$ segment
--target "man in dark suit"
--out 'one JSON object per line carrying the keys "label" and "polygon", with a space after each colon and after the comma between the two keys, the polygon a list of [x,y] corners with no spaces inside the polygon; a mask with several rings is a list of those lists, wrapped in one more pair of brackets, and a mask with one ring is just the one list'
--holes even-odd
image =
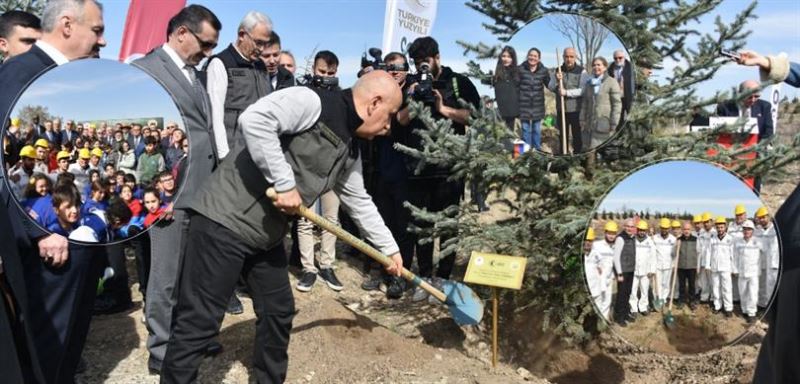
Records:
{"label": "man in dark suit", "polygon": [[280,58],[282,54],[281,40],[278,34],[274,31],[272,31],[268,45],[264,47],[261,53],[261,58],[265,65],[269,74],[271,89],[278,90],[296,85],[296,81],[292,72],[280,65]]}
{"label": "man in dark suit", "polygon": [[[15,338],[28,342],[17,350],[21,361],[29,361],[34,373],[40,366],[44,382],[72,382],[89,327],[97,272],[96,257],[92,257],[93,249],[87,247],[69,246],[65,237],[54,234],[48,234],[35,225],[13,201],[4,183],[0,183],[0,242],[3,246],[4,266],[12,299],[20,305],[11,321],[17,324]],[[103,36],[104,26],[101,6],[93,1],[79,2],[75,0],[53,0],[46,4],[42,23],[43,37],[27,52],[6,61],[0,68],[0,111],[5,121],[18,95],[30,81],[45,71],[70,61],[99,55],[99,49],[106,45]],[[1,358],[0,369],[5,380],[7,359]]]}
{"label": "man in dark suit", "polygon": [[80,136],[75,129],[75,124],[71,120],[67,120],[64,128],[61,132],[61,144],[65,144],[69,142],[70,144],[74,145],[76,139]]}
{"label": "man in dark suit", "polygon": [[[188,229],[189,216],[183,204],[205,181],[218,164],[218,157],[211,124],[211,111],[209,99],[195,66],[205,57],[209,57],[217,43],[221,24],[215,15],[204,6],[190,5],[182,10],[169,21],[167,32],[167,43],[132,63],[160,82],[173,98],[182,114],[190,144],[188,162],[182,162],[179,171],[179,178],[183,180],[182,192],[178,201],[172,203],[167,209],[172,220],[163,220],[151,228],[151,272],[147,286],[145,315],[150,334],[147,342],[150,355],[148,366],[151,372],[160,373],[170,334],[172,311],[176,301],[173,292],[177,287],[177,280],[182,257],[184,235]],[[220,350],[219,344],[215,345],[207,351],[212,354]],[[186,175],[187,168],[191,170],[191,174]]]}
{"label": "man in dark suit", "polygon": [[[740,106],[734,101],[729,101],[718,105],[716,111],[717,115],[723,117],[756,117],[759,134],[758,132],[758,140],[761,141],[769,138],[773,136],[774,132],[771,109],[771,104],[767,101],[760,99],[760,92],[755,92],[742,101]],[[743,93],[755,90],[760,88],[760,84],[754,80],[748,80],[741,83],[739,87],[739,92]]]}
{"label": "man in dark suit", "polygon": [[142,133],[142,125],[134,122],[131,126],[130,134],[128,135],[127,140],[137,159],[144,152],[145,148],[145,139]]}
{"label": "man in dark suit", "polygon": [[635,90],[634,88],[635,80],[632,66],[629,60],[625,58],[625,52],[622,50],[616,50],[613,54],[613,63],[608,67],[607,71],[608,75],[615,79],[622,90],[622,114],[619,125],[622,125],[630,109]]}

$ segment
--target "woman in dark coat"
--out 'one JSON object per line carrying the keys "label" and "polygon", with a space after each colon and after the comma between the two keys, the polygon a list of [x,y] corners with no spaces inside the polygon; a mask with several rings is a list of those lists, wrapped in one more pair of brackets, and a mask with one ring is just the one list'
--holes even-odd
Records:
{"label": "woman in dark coat", "polygon": [[536,48],[531,48],[528,52],[527,57],[527,61],[520,66],[520,95],[519,99],[520,105],[520,118],[522,122],[522,139],[537,150],[541,148],[541,121],[545,115],[545,100],[544,89],[548,87],[550,80],[550,75],[548,69],[540,62],[541,52]]}
{"label": "woman in dark coat", "polygon": [[495,91],[495,98],[500,116],[501,116],[509,129],[513,131],[515,120],[520,117],[519,104],[520,82],[520,71],[517,62],[517,57],[516,52],[512,46],[505,46],[502,50],[497,62],[495,73],[492,79],[492,83]]}

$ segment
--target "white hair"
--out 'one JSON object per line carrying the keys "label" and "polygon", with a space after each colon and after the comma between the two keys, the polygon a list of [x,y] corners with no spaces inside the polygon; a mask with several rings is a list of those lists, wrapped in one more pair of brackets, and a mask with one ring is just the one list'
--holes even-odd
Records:
{"label": "white hair", "polygon": [[260,12],[256,11],[250,11],[245,15],[240,24],[237,30],[244,30],[247,32],[251,32],[256,26],[260,24],[264,24],[269,30],[272,30],[272,22],[270,18],[266,15]]}
{"label": "white hair", "polygon": [[43,32],[48,33],[54,30],[59,19],[65,15],[70,14],[76,18],[81,23],[83,20],[85,5],[89,2],[95,3],[102,12],[102,4],[95,0],[51,0],[46,3],[42,16],[41,23]]}

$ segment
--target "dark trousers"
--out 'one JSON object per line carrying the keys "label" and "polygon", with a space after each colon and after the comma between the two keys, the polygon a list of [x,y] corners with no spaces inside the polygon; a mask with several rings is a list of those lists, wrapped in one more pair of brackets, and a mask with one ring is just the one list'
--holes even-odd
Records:
{"label": "dark trousers", "polygon": [[195,381],[199,367],[208,344],[219,332],[227,305],[239,277],[243,275],[247,283],[257,317],[253,367],[256,380],[260,383],[279,383],[285,380],[288,364],[288,344],[295,308],[287,270],[287,260],[282,243],[266,251],[248,245],[235,233],[201,215],[193,215],[190,220],[187,244],[179,281],[178,300],[173,315],[172,330],[163,364],[161,377],[162,383],[189,383]]}
{"label": "dark trousers", "polygon": [[114,271],[114,276],[104,283],[104,290],[105,294],[112,298],[115,303],[127,303],[131,302],[131,294],[128,285],[129,276],[127,271],[124,250],[124,243],[119,243],[106,246],[106,266],[111,267]]}
{"label": "dark trousers", "polygon": [[25,331],[19,320],[21,309],[11,295],[10,289],[6,285],[4,276],[0,273],[0,373],[2,373],[2,381],[10,383],[33,383],[38,382],[34,370],[33,361],[25,335]]}
{"label": "dark trousers", "polygon": [[690,269],[681,269],[679,268],[677,272],[678,278],[678,287],[677,289],[681,302],[687,303],[697,303],[697,297],[695,288],[696,274],[696,269],[688,268]]}
{"label": "dark trousers", "polygon": [[622,283],[618,283],[616,300],[614,304],[614,319],[618,322],[626,318],[631,311],[629,300],[632,289],[633,277],[633,272],[622,272],[623,279]]}
{"label": "dark trousers", "polygon": [[92,315],[97,283],[103,267],[104,248],[95,246],[85,246],[69,245],[69,260],[61,268],[53,268],[44,264],[37,253],[25,259],[26,285],[28,292],[31,328],[35,330],[34,340],[44,376],[48,382],[72,383],[88,333]]}
{"label": "dark trousers", "polygon": [[[580,112],[565,112],[565,119],[571,138],[573,153],[580,153],[589,148],[583,148],[582,135],[580,123]],[[560,110],[556,116],[557,126],[559,130],[559,138],[561,133],[561,123],[562,125]],[[559,143],[559,149],[560,147],[560,141]]]}
{"label": "dark trousers", "polygon": [[374,196],[375,203],[381,216],[398,244],[405,268],[410,269],[413,263],[414,245],[414,239],[408,230],[408,225],[410,218],[410,211],[402,205],[408,200],[408,184],[406,180],[397,182],[381,182],[376,184],[376,192]]}
{"label": "dark trousers", "polygon": [[138,236],[130,242],[134,250],[139,286],[139,290],[145,300],[150,268],[150,242],[149,233],[145,233]]}
{"label": "dark trousers", "polygon": [[[410,202],[417,207],[433,211],[440,211],[451,205],[457,205],[464,191],[464,183],[448,181],[443,178],[415,178],[409,180]],[[418,244],[418,236],[412,234],[416,248],[416,252],[420,277],[433,277],[433,242]],[[439,262],[436,276],[445,279],[449,279],[455,260],[455,253],[443,258]],[[414,224],[421,228],[431,228],[433,224],[414,219]],[[444,244],[450,237],[441,236],[439,244]]]}

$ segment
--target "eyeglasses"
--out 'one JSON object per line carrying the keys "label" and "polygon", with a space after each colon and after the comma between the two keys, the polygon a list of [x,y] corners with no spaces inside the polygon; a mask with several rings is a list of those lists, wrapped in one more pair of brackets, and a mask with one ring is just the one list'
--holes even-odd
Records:
{"label": "eyeglasses", "polygon": [[193,31],[188,27],[185,27],[187,31],[193,35],[196,39],[197,40],[200,47],[203,51],[209,50],[213,50],[217,45],[217,43],[216,42],[206,41],[202,39]]}
{"label": "eyeglasses", "polygon": [[615,60],[621,60],[625,58],[622,56],[618,57],[614,57]]}
{"label": "eyeglasses", "polygon": [[250,33],[245,31],[245,33],[254,43],[258,48],[264,48],[270,44],[270,40],[265,40],[255,39]]}

